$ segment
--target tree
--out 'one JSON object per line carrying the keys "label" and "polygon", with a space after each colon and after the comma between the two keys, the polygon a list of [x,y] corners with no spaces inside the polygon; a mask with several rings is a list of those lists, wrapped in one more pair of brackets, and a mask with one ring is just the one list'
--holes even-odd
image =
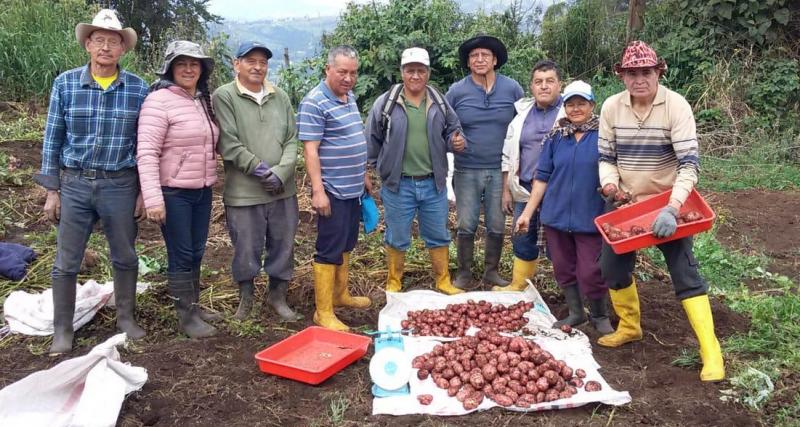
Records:
{"label": "tree", "polygon": [[644,21],[646,4],[646,0],[630,0],[629,7],[629,12],[626,36],[626,41],[630,42],[635,35],[643,31],[645,23]]}
{"label": "tree", "polygon": [[87,0],[87,3],[93,3],[103,7],[114,9],[118,11],[122,20],[137,32],[139,39],[137,46],[137,51],[148,56],[155,50],[159,50],[163,43],[179,38],[202,42],[206,40],[206,25],[210,22],[220,23],[221,17],[210,13],[207,8],[210,0]]}

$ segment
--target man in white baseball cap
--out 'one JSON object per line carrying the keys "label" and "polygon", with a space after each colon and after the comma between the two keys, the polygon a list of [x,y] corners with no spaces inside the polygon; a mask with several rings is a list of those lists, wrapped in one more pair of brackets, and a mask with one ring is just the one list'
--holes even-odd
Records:
{"label": "man in white baseball cap", "polygon": [[367,125],[368,166],[375,169],[382,179],[381,198],[384,206],[386,227],[384,239],[388,263],[387,292],[401,292],[405,253],[411,243],[411,228],[414,217],[418,218],[419,232],[431,256],[436,289],[447,294],[464,292],[452,285],[448,271],[450,234],[447,227],[448,209],[446,182],[448,167],[447,152],[461,152],[465,145],[458,117],[439,91],[427,84],[430,76],[430,59],[427,51],[417,46],[403,51],[401,57],[401,75],[403,83],[395,85],[376,100],[369,114]]}
{"label": "man in white baseball cap", "polygon": [[110,251],[117,316],[116,326],[133,339],[143,338],[145,331],[134,321],[135,293],[138,274],[138,260],[134,244],[137,233],[136,218],[143,218],[143,207],[136,168],[137,123],[139,111],[149,87],[140,77],[119,68],[119,58],[135,46],[138,37],[132,28],[123,28],[114,10],[103,9],[94,18],[91,24],[79,23],[75,30],[77,40],[90,56],[88,64],[65,72],[55,79],[52,89],[44,138],[41,170],[33,179],[47,190],[44,212],[48,219],[58,224],[57,251],[52,271],[54,311],[54,336],[49,354],[67,353],[72,349],[77,276],[88,240],[96,222],[101,220]]}

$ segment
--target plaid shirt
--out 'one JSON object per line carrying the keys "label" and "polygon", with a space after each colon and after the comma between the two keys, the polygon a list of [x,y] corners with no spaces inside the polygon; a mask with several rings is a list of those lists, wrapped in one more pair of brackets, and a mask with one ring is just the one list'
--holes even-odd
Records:
{"label": "plaid shirt", "polygon": [[91,169],[116,171],[135,166],[135,156],[138,114],[148,90],[146,83],[139,77],[120,69],[118,78],[104,91],[92,77],[88,65],[64,72],[56,78],[52,88],[44,138],[41,173],[36,176],[36,181],[47,189],[56,190],[60,187],[59,170],[63,168]]}

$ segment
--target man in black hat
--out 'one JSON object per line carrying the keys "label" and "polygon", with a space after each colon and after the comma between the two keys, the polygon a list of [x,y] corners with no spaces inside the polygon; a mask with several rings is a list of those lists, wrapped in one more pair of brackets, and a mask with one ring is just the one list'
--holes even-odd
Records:
{"label": "man in black hat", "polygon": [[523,88],[515,81],[495,71],[507,61],[507,50],[501,41],[495,37],[480,35],[466,41],[458,48],[462,66],[470,70],[470,74],[450,87],[445,97],[454,109],[461,122],[467,143],[464,151],[455,154],[455,170],[453,184],[456,196],[458,269],[453,285],[462,289],[469,287],[474,248],[474,240],[480,216],[481,202],[484,208],[486,229],[484,282],[505,287],[509,282],[501,278],[498,271],[502,248],[505,221],[502,205],[503,178],[501,169],[502,149],[508,125],[515,115],[514,102],[523,97]]}

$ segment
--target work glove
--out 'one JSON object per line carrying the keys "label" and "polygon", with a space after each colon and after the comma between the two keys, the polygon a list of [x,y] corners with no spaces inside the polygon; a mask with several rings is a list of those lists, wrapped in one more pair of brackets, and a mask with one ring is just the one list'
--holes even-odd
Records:
{"label": "work glove", "polygon": [[251,174],[258,177],[265,191],[271,195],[278,195],[284,191],[283,183],[278,176],[274,174],[270,167],[266,165],[262,160]]}
{"label": "work glove", "polygon": [[654,235],[659,238],[665,238],[674,234],[677,227],[677,220],[678,210],[671,206],[667,206],[662,208],[652,226]]}
{"label": "work glove", "polygon": [[267,174],[259,178],[262,186],[267,193],[271,195],[277,195],[283,192],[284,188],[283,183],[278,176],[271,171]]}

